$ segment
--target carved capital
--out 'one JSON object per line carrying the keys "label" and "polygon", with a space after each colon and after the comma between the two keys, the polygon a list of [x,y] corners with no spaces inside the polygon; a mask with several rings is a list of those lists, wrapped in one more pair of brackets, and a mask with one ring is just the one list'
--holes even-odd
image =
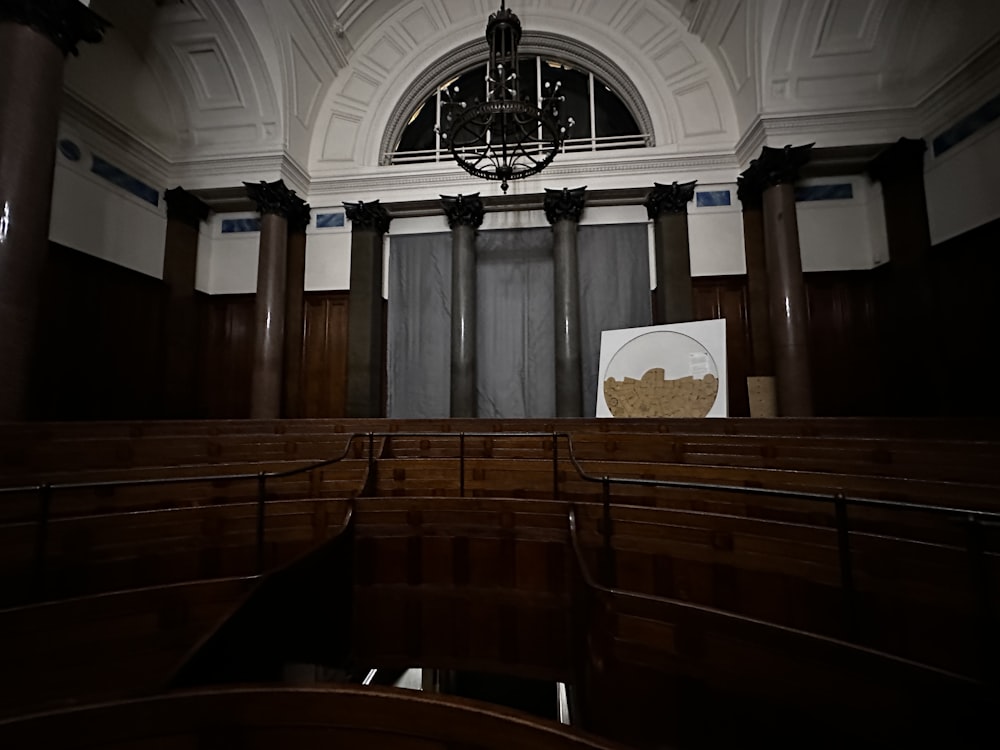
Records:
{"label": "carved capital", "polygon": [[797,179],[801,168],[809,161],[814,143],[797,147],[787,145],[783,148],[763,147],[761,156],[755,162],[764,188],[782,184],[794,183]]}
{"label": "carved capital", "polygon": [[376,200],[370,202],[344,203],[346,217],[352,221],[354,231],[373,230],[382,235],[389,230],[391,219],[386,209]]}
{"label": "carved capital", "polygon": [[301,233],[305,232],[311,220],[311,206],[300,197],[296,196],[293,205],[292,209],[288,217],[288,232]]}
{"label": "carved capital", "polygon": [[547,220],[551,225],[561,220],[579,221],[585,206],[586,194],[586,186],[573,189],[564,188],[560,190],[550,189],[545,189],[544,209]]}
{"label": "carved capital", "polygon": [[697,180],[687,183],[679,184],[675,181],[670,185],[665,185],[658,183],[654,183],[654,188],[648,195],[643,205],[647,208],[647,214],[650,219],[655,219],[665,213],[679,214],[687,212],[687,205],[693,198]]}
{"label": "carved capital", "polygon": [[761,170],[758,166],[757,160],[752,160],[748,168],[741,173],[737,180],[737,196],[745,208],[758,209],[762,207],[762,197],[765,186],[764,178]]}
{"label": "carved capital", "polygon": [[872,179],[882,182],[897,180],[908,180],[923,174],[924,153],[927,149],[927,143],[922,139],[900,138],[897,142],[888,147],[875,157],[869,165],[868,171]]}
{"label": "carved capital", "polygon": [[71,54],[78,55],[77,45],[82,42],[95,43],[102,41],[104,33],[111,24],[77,0],[0,0],[0,22],[7,21],[28,26],[49,38],[66,55]]}
{"label": "carved capital", "polygon": [[165,190],[164,197],[167,208],[167,215],[168,221],[179,221],[194,227],[206,220],[211,212],[210,207],[193,194],[180,187]]}
{"label": "carved capital", "polygon": [[244,182],[248,197],[256,204],[258,210],[262,215],[273,214],[289,219],[295,207],[296,202],[300,200],[294,191],[290,190],[281,179],[271,183],[264,181],[257,183]]}
{"label": "carved capital", "polygon": [[484,216],[484,207],[478,193],[467,196],[460,195],[454,196],[441,195],[441,202],[448,220],[449,227],[453,229],[457,226],[469,226],[477,229],[481,224]]}

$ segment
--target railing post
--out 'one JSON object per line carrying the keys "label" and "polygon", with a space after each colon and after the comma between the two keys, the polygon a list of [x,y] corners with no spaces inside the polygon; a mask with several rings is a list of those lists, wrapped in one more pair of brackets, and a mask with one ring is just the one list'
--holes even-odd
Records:
{"label": "railing post", "polygon": [[557,433],[553,432],[552,437],[553,472],[553,499],[557,501],[560,499],[559,486],[558,459],[558,441],[559,437]]}
{"label": "railing post", "polygon": [[374,432],[367,433],[368,441],[368,474],[363,491],[365,496],[373,496],[376,483],[376,474],[374,450]]}
{"label": "railing post", "polygon": [[50,514],[52,489],[50,484],[45,483],[38,486],[39,498],[39,510],[38,523],[36,531],[35,560],[31,596],[36,599],[42,598],[44,588],[45,566],[49,518]]}
{"label": "railing post", "polygon": [[256,532],[257,538],[257,573],[263,573],[264,569],[264,558],[265,546],[264,542],[265,530],[266,479],[266,472],[261,471],[257,476],[258,487],[257,528]]}
{"label": "railing post", "polygon": [[966,529],[967,533],[967,549],[974,594],[978,600],[977,604],[979,624],[979,645],[982,658],[984,681],[991,684],[996,683],[1000,677],[1000,648],[996,645],[995,616],[990,590],[990,576],[986,558],[982,523],[974,516],[970,515],[967,519]]}
{"label": "railing post", "polygon": [[856,605],[856,594],[854,582],[849,533],[848,510],[845,494],[839,492],[834,498],[842,601],[845,631],[849,640],[857,642],[858,638],[858,627]]}
{"label": "railing post", "polygon": [[615,588],[616,584],[616,578],[613,558],[611,518],[610,509],[610,483],[609,478],[606,474],[602,479],[603,513],[603,577],[606,587]]}
{"label": "railing post", "polygon": [[465,498],[465,433],[461,431],[460,436],[459,478],[460,492],[460,497]]}

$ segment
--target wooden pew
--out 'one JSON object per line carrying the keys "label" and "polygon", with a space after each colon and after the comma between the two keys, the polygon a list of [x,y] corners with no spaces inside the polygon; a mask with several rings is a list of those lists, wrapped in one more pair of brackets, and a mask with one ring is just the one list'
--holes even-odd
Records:
{"label": "wooden pew", "polygon": [[476,748],[483,750],[627,750],[612,742],[553,722],[541,720],[524,713],[474,701],[390,688],[237,686],[176,693],[52,713],[0,723],[0,742],[6,747],[115,748],[275,747],[290,748],[344,747],[395,750],[445,750],[451,748]]}
{"label": "wooden pew", "polygon": [[[982,595],[1000,603],[1000,533],[984,557],[990,583],[983,592],[974,578],[974,562],[965,548],[857,532],[848,536],[850,588],[844,589],[837,531],[829,528],[720,515],[629,506],[610,507],[611,584],[620,589],[688,602],[814,633],[836,637],[974,677],[983,671],[984,644],[980,642]],[[577,506],[579,541],[584,560],[592,570],[603,570],[605,550],[605,512],[601,506]]]}
{"label": "wooden pew", "polygon": [[0,605],[71,597],[132,588],[212,578],[248,575],[281,566],[338,533],[348,501],[340,499],[270,500],[265,504],[263,557],[258,561],[257,538],[257,502],[52,519],[48,524],[43,564],[37,568],[37,524],[0,524]]}
{"label": "wooden pew", "polygon": [[[157,690],[200,639],[237,609],[258,581],[252,576],[160,586],[0,610],[0,674],[0,716],[9,717],[57,707],[118,698]],[[0,741],[3,746],[12,748],[25,745]]]}
{"label": "wooden pew", "polygon": [[587,567],[580,546],[575,545],[581,566],[575,620],[588,622],[586,632],[577,634],[578,684],[585,727],[641,748],[672,746],[724,747],[737,743],[771,747],[876,747],[912,744],[957,747],[986,747],[997,700],[986,687],[972,680],[817,635],[663,597],[631,593],[598,585]]}
{"label": "wooden pew", "polygon": [[569,622],[565,504],[533,500],[436,498],[364,498],[357,500],[354,611],[355,659],[373,667],[404,667],[416,664],[441,668],[502,672],[522,677],[564,681],[569,678],[568,642]]}

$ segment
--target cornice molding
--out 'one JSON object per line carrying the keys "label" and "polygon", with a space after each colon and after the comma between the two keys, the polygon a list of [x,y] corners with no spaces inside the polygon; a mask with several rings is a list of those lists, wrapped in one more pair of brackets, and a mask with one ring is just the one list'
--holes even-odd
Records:
{"label": "cornice molding", "polygon": [[114,148],[114,158],[125,162],[118,166],[127,167],[137,176],[159,185],[165,185],[172,181],[173,169],[169,157],[161,149],[138,137],[106,114],[95,108],[70,89],[64,89],[60,117],[69,127],[76,127],[97,138],[98,143],[91,144],[99,153]]}

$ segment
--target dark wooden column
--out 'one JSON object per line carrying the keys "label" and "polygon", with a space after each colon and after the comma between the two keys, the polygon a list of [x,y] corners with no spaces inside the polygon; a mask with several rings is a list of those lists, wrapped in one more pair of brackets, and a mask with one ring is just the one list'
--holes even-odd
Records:
{"label": "dark wooden column", "polygon": [[477,374],[476,257],[475,237],[484,215],[484,208],[478,193],[468,196],[440,196],[452,233],[452,267],[450,416],[455,417],[476,417],[478,408]]}
{"label": "dark wooden column", "polygon": [[348,337],[348,379],[345,411],[347,417],[381,417],[384,411],[384,400],[382,394],[382,381],[385,368],[385,353],[383,343],[384,316],[382,292],[383,270],[383,236],[388,231],[391,219],[383,206],[377,200],[372,202],[344,203],[346,215],[352,222],[351,256]]}
{"label": "dark wooden column", "polygon": [[923,164],[926,145],[924,141],[903,138],[879,154],[869,166],[869,175],[881,183],[890,260],[887,277],[881,288],[879,316],[882,320],[883,349],[885,353],[884,376],[891,387],[885,389],[889,413],[900,416],[932,416],[937,406],[937,383],[941,382],[937,353],[927,348],[927,340],[933,340],[935,299],[932,293],[931,244],[928,213],[925,193]]}
{"label": "dark wooden column", "polygon": [[787,146],[782,149],[765,147],[753,169],[759,169],[763,186],[763,207],[766,265],[768,281],[769,314],[776,383],[778,416],[809,416],[813,415],[808,333],[808,312],[802,271],[794,186],[800,168],[808,161],[812,144],[794,148]]}
{"label": "dark wooden column", "polygon": [[305,412],[303,400],[304,287],[307,228],[311,218],[311,206],[298,197],[288,220],[285,302],[286,306],[284,344],[284,393],[282,415],[287,418],[301,418]]}
{"label": "dark wooden column", "polygon": [[294,192],[288,189],[282,180],[271,183],[244,183],[249,197],[255,202],[261,214],[261,224],[255,308],[255,340],[251,387],[251,419],[275,419],[281,416],[285,318],[286,306],[285,302],[288,228],[288,219],[295,209],[297,198]]}
{"label": "dark wooden column", "polygon": [[76,0],[5,0],[0,3],[0,421],[23,419],[26,415],[29,371],[33,349],[35,320],[47,250],[55,156],[65,57],[82,41],[95,43],[101,40],[108,23]]}
{"label": "dark wooden column", "polygon": [[182,188],[178,187],[165,191],[164,196],[167,207],[167,222],[163,268],[163,281],[166,288],[166,303],[163,346],[164,358],[164,417],[172,419],[192,418],[197,416],[197,373],[198,325],[195,284],[200,226],[209,216],[210,209],[204,202]]}
{"label": "dark wooden column", "polygon": [[738,197],[742,204],[742,212],[748,292],[749,318],[752,352],[751,374],[758,376],[773,376],[773,359],[768,302],[768,285],[765,253],[762,185],[755,169],[752,165],[738,179]]}
{"label": "dark wooden column", "polygon": [[568,189],[558,190],[546,189],[544,208],[547,220],[553,228],[554,290],[556,405],[556,417],[581,417],[583,413],[582,366],[580,335],[580,312],[577,244],[578,224],[585,206],[586,188]]}
{"label": "dark wooden column", "polygon": [[687,204],[693,199],[696,181],[690,183],[665,185],[655,183],[645,202],[648,216],[654,223],[654,253],[656,268],[656,305],[654,311],[654,324],[660,325],[670,323],[685,322],[693,320],[693,292],[690,265]]}

